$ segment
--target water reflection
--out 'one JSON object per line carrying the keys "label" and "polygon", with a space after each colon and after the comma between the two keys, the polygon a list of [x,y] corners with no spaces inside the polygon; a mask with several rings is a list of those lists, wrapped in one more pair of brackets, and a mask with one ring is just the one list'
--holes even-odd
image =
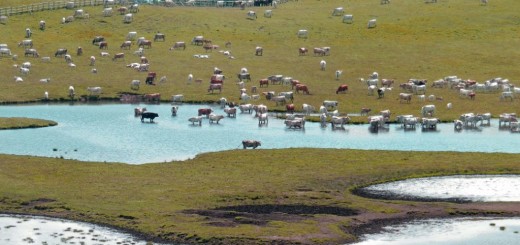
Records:
{"label": "water reflection", "polygon": [[365,235],[361,237],[362,242],[356,243],[358,245],[390,245],[394,244],[405,245],[409,244],[418,245],[486,245],[492,244],[497,245],[502,245],[518,244],[520,240],[520,218],[459,218],[455,219],[433,219],[407,222],[403,224],[395,225],[384,227],[382,233]]}
{"label": "water reflection", "polygon": [[97,244],[104,245],[129,244],[144,245],[148,243],[129,234],[122,233],[112,229],[82,222],[77,222],[59,219],[32,216],[10,215],[0,215],[0,244],[5,245],[34,244]]}
{"label": "water reflection", "polygon": [[[455,132],[451,123],[438,125],[436,130],[424,131],[419,127],[415,130],[403,130],[400,125],[388,125],[388,129],[372,133],[367,125],[346,125],[344,130],[332,130],[329,124],[323,129],[319,123],[306,122],[304,130],[287,128],[283,121],[270,118],[268,125],[260,127],[254,114],[238,113],[235,119],[226,117],[217,124],[211,124],[204,118],[201,126],[190,123],[188,119],[197,115],[197,109],[209,106],[217,114],[225,114],[221,107],[204,105],[180,105],[176,117],[171,117],[171,105],[165,104],[155,105],[103,104],[99,105],[38,105],[0,106],[0,114],[4,117],[31,117],[52,120],[58,122],[58,126],[48,128],[0,131],[0,152],[7,154],[59,157],[89,161],[121,162],[135,164],[189,159],[200,153],[237,149],[243,139],[261,140],[263,149],[272,149],[298,147],[351,149],[422,151],[496,152],[520,153],[520,140],[515,140],[520,134],[513,134],[507,131],[500,131],[496,120],[480,131],[470,130]],[[155,123],[143,123],[133,115],[135,106],[147,107],[148,111],[159,113],[159,117],[154,119]]]}
{"label": "water reflection", "polygon": [[520,175],[457,175],[455,176],[447,176],[423,178],[417,178],[391,182],[369,186],[361,189],[361,193],[374,197],[378,197],[394,199],[444,200],[468,201],[481,202],[511,202],[520,201]]}

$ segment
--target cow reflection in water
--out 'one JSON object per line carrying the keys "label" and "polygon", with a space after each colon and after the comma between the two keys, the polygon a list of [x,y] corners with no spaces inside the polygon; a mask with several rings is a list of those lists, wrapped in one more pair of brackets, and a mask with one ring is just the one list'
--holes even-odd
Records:
{"label": "cow reflection in water", "polygon": [[144,119],[149,119],[150,123],[153,123],[153,121],[156,117],[160,117],[159,116],[157,113],[149,112],[143,112],[141,115],[141,122],[144,122]]}
{"label": "cow reflection in water", "polygon": [[259,146],[261,146],[261,142],[260,141],[252,140],[244,140],[242,141],[243,147],[243,149],[245,149],[249,147],[253,147],[251,148],[255,149]]}

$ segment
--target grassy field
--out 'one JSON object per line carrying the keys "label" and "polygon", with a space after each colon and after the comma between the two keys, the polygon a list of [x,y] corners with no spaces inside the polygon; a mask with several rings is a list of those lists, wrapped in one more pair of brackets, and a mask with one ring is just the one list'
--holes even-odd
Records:
{"label": "grassy field", "polygon": [[[43,92],[48,90],[51,100],[67,100],[68,86],[75,85],[77,95],[87,95],[87,86],[102,86],[104,98],[118,98],[121,93],[161,93],[163,101],[170,101],[173,94],[184,94],[187,101],[198,102],[211,102],[225,96],[229,101],[240,102],[236,76],[242,67],[247,67],[253,79],[246,87],[258,86],[258,80],[271,75],[280,74],[298,79],[309,87],[311,95],[296,94],[294,103],[299,110],[304,102],[319,107],[323,100],[338,100],[341,113],[358,113],[362,107],[371,108],[373,112],[390,109],[394,114],[419,114],[421,106],[434,103],[437,107],[437,117],[444,121],[452,120],[463,113],[472,112],[476,113],[491,112],[494,116],[506,112],[518,112],[518,101],[499,101],[499,93],[479,93],[474,101],[460,97],[456,90],[428,88],[426,95],[434,94],[444,100],[420,102],[415,96],[410,104],[402,103],[397,99],[401,91],[397,85],[411,78],[434,80],[451,75],[480,82],[497,77],[508,78],[514,85],[520,76],[517,66],[519,20],[514,10],[520,3],[509,1],[482,6],[476,1],[440,2],[434,5],[415,1],[402,1],[383,6],[376,1],[311,1],[289,2],[274,9],[272,19],[261,16],[266,7],[254,8],[260,17],[255,20],[248,20],[244,11],[234,8],[201,8],[142,6],[133,23],[124,25],[122,16],[102,17],[102,6],[83,9],[90,13],[91,19],[79,19],[67,24],[60,24],[61,18],[73,14],[73,10],[46,11],[10,17],[8,24],[1,26],[6,34],[0,41],[8,44],[19,57],[18,62],[4,56],[0,61],[3,80],[0,101],[37,101],[43,98]],[[136,31],[137,35],[151,40],[158,30],[166,35],[166,42],[154,42],[152,48],[144,50],[150,62],[150,70],[167,77],[167,83],[156,86],[144,86],[138,91],[130,90],[130,81],[134,79],[144,80],[147,74],[130,69],[125,66],[140,59],[133,54],[137,47],[122,51],[119,47],[129,31]],[[361,77],[365,78],[376,70],[382,78],[396,79],[396,86],[382,99],[367,95],[366,85],[357,81]],[[207,54],[200,46],[189,45],[185,51],[168,49],[177,41],[190,42],[195,35],[203,35],[221,48],[209,53],[210,59],[196,59],[193,54]],[[44,64],[39,58],[23,57],[23,47],[15,47],[23,38],[27,27],[32,28],[35,47],[42,56],[50,56],[53,61]],[[227,78],[222,94],[207,92],[207,85],[214,67],[222,69]],[[119,52],[127,54],[124,61],[114,61],[109,57],[100,57],[100,50],[90,42],[97,35],[105,36],[109,44],[108,52],[112,55]],[[331,56],[298,55],[298,47],[313,47],[331,46]],[[31,60],[33,67],[22,83],[15,83],[13,77],[21,74],[13,65]],[[343,24],[340,16],[331,16],[332,9],[341,6],[354,15],[354,24]],[[66,48],[71,52],[76,69],[69,68],[63,59],[53,55],[58,48]],[[275,85],[259,89],[258,93],[269,91],[281,92],[291,90],[286,86]],[[264,103],[272,110],[285,110],[285,106],[278,106],[262,97],[257,103]],[[346,94],[334,94],[339,84],[349,84],[350,91]],[[202,84],[187,84],[187,77],[190,73],[203,80]],[[97,74],[91,74],[90,55],[96,56]],[[377,17],[378,25],[373,29],[366,29],[366,21]],[[306,29],[310,32],[307,39],[297,38],[296,31]],[[48,23],[45,31],[38,31],[38,20],[44,20]],[[256,45],[264,48],[264,56],[255,56],[254,52]],[[345,71],[338,82],[334,79],[334,72],[339,69]],[[326,71],[319,71],[320,59],[328,61]],[[85,50],[83,56],[76,56],[75,51],[79,45]],[[228,50],[236,59],[230,59],[218,51]],[[49,84],[40,84],[40,78],[52,78]],[[450,111],[445,107],[450,101],[454,106]],[[223,46],[228,40],[233,44],[227,49]]]}
{"label": "grassy field", "polygon": [[[415,97],[410,104],[399,103],[397,85],[381,99],[367,95],[366,85],[357,80],[376,71],[384,78],[393,78],[398,85],[412,78],[434,80],[450,75],[481,82],[496,77],[508,78],[517,85],[520,73],[517,68],[520,1],[506,0],[483,6],[476,0],[444,1],[434,4],[425,4],[421,1],[404,0],[381,6],[378,1],[354,0],[349,1],[335,0],[328,1],[300,0],[278,5],[271,18],[263,18],[265,7],[253,8],[259,16],[256,20],[246,20],[246,12],[236,8],[206,8],[141,6],[132,24],[124,24],[119,14],[103,18],[101,6],[83,9],[90,13],[90,19],[77,19],[71,23],[61,24],[61,18],[73,14],[73,10],[46,11],[9,17],[8,23],[0,26],[3,33],[0,43],[6,43],[18,57],[16,61],[9,57],[0,57],[0,101],[4,103],[42,101],[44,91],[48,91],[52,101],[67,100],[68,86],[75,86],[77,96],[87,95],[87,86],[103,86],[102,98],[115,99],[122,93],[161,93],[164,104],[175,94],[183,94],[189,102],[211,102],[223,97],[239,103],[236,73],[247,66],[253,80],[247,87],[258,86],[258,80],[270,75],[281,74],[298,79],[309,86],[311,95],[296,94],[294,104],[299,108],[304,102],[318,107],[323,100],[338,100],[340,113],[356,113],[364,106],[375,111],[390,109],[393,114],[418,114],[423,104],[437,104],[437,117],[447,121],[467,112],[490,112],[495,116],[504,112],[518,112],[519,101],[499,101],[499,93],[477,94],[474,101],[460,98],[455,90],[428,88],[427,93],[444,99],[421,103]],[[520,210],[504,211],[497,206],[481,209],[464,204],[374,200],[351,195],[353,188],[373,183],[413,177],[451,174],[520,173],[518,154],[494,154],[439,152],[401,152],[316,149],[286,149],[278,150],[231,151],[203,154],[190,161],[139,165],[97,163],[25,156],[0,155],[0,209],[4,212],[41,214],[107,224],[144,234],[150,239],[193,243],[260,244],[273,243],[336,244],[355,241],[356,227],[381,219],[396,217],[426,217],[438,215],[518,215]],[[137,91],[130,89],[130,80],[137,79],[144,81],[147,73],[135,71],[125,66],[140,59],[133,54],[137,47],[122,51],[119,47],[130,30],[151,40],[158,30],[166,35],[166,42],[154,42],[152,48],[144,50],[152,71],[167,78],[167,83],[142,87]],[[16,45],[23,39],[27,26],[33,30],[32,39],[40,55],[52,57],[50,63],[23,55],[23,48]],[[220,49],[206,53],[201,46],[189,45],[185,50],[168,50],[177,41],[189,42],[196,34],[211,39]],[[213,67],[220,67],[227,77],[222,94],[206,93]],[[90,42],[99,34],[108,40],[110,54],[125,52],[125,61],[112,61],[111,57],[100,57],[100,50]],[[326,57],[298,56],[298,48],[331,46],[331,55]],[[341,5],[354,16],[354,24],[343,24],[340,16],[331,16],[332,10]],[[73,70],[60,58],[53,55],[58,48],[68,48],[77,67]],[[31,72],[17,84],[12,77],[21,75],[15,66],[25,61],[32,62]],[[289,86],[273,85],[258,91],[289,91]],[[272,110],[286,110],[262,97],[257,103],[264,103]],[[349,93],[336,95],[335,91],[339,84],[349,84]],[[377,17],[377,28],[367,30],[366,21]],[[202,84],[187,84],[187,77],[191,72]],[[310,30],[306,40],[296,36],[298,29]],[[193,54],[210,54],[210,59],[194,59]],[[327,71],[320,71],[319,62],[323,59],[327,61]],[[339,69],[344,70],[341,79],[336,81],[333,73]],[[46,20],[47,30],[38,30],[39,20]],[[256,45],[264,48],[263,56],[255,56]],[[230,59],[217,51],[228,50],[236,59]],[[88,65],[91,54],[97,57],[96,66]],[[79,45],[85,53],[78,57],[75,52]],[[50,83],[39,83],[41,78],[51,78]],[[316,210],[322,207],[322,211],[311,213],[306,207]],[[448,102],[454,103],[451,110],[445,109]],[[227,41],[232,43],[230,48],[223,47]],[[90,72],[94,67],[99,71],[96,75]],[[361,117],[355,117],[354,121],[366,121]]]}
{"label": "grassy field", "polygon": [[53,121],[40,119],[26,118],[0,118],[0,129],[10,129],[31,128],[53,126],[57,125],[57,123]]}

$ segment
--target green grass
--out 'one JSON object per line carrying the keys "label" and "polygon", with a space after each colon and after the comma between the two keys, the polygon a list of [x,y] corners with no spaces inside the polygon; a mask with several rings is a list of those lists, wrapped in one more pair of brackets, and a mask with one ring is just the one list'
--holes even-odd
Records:
{"label": "green grass", "polygon": [[0,129],[13,129],[30,128],[43,127],[54,126],[58,123],[50,120],[37,119],[29,118],[0,118]]}
{"label": "green grass", "polygon": [[[137,46],[126,52],[126,61],[113,62],[110,58],[99,57],[100,49],[90,43],[94,36],[102,35],[107,38],[111,55],[122,51],[118,48],[130,30],[149,39],[158,31],[166,34],[167,42],[154,42],[153,47],[144,53],[151,63],[151,71],[168,78],[168,82],[159,86],[143,86],[137,93],[161,93],[163,101],[169,101],[174,94],[184,94],[187,101],[210,102],[223,97],[239,103],[236,74],[243,67],[248,67],[254,81],[246,86],[258,85],[258,80],[274,74],[290,76],[308,85],[312,95],[296,95],[294,103],[299,109],[304,102],[318,107],[323,100],[338,100],[340,113],[357,113],[363,107],[372,108],[373,112],[389,109],[395,114],[419,114],[422,105],[433,103],[437,106],[437,117],[446,122],[468,112],[491,112],[494,116],[506,112],[518,112],[518,101],[499,101],[499,93],[477,94],[476,101],[460,98],[455,90],[428,88],[427,93],[442,97],[443,101],[421,102],[414,98],[410,104],[399,103],[397,86],[382,99],[367,95],[366,86],[357,80],[377,70],[382,78],[394,78],[399,85],[411,78],[423,78],[431,81],[450,75],[456,75],[464,79],[474,79],[480,82],[496,77],[509,78],[514,85],[520,76],[514,59],[520,53],[516,47],[519,20],[514,10],[520,3],[509,1],[482,6],[474,1],[440,2],[436,4],[425,4],[415,1],[402,1],[386,5],[368,1],[308,1],[283,4],[275,10],[272,18],[263,18],[262,13],[265,8],[255,8],[260,17],[256,20],[247,20],[244,11],[234,8],[199,8],[143,6],[132,24],[123,24],[121,15],[102,17],[101,7],[84,8],[91,16],[90,20],[80,19],[68,24],[60,24],[61,17],[71,15],[73,10],[42,11],[27,15],[12,16],[4,29],[8,35],[2,38],[20,57],[17,62],[2,57],[0,72],[5,75],[0,94],[0,101],[36,101],[42,99],[44,91],[48,91],[52,100],[67,100],[67,87],[74,84],[78,95],[87,95],[87,86],[102,86],[104,98],[117,98],[120,93],[131,92],[130,81],[134,79],[144,80],[146,74],[134,71],[124,65],[140,61],[133,53]],[[195,59],[192,55],[205,53],[201,47],[189,45],[185,51],[168,51],[175,41],[189,42],[194,35],[203,35],[225,50],[224,43],[231,40],[232,47],[228,49],[236,59],[231,60],[216,51],[209,53],[211,59]],[[32,27],[35,46],[41,55],[53,57],[51,64],[42,63],[39,59],[23,58],[23,50],[15,45],[23,39],[25,27]],[[207,84],[214,67],[220,67],[228,77],[222,94],[207,94]],[[298,55],[297,49],[303,46],[309,48],[331,46],[331,55],[324,58],[327,62],[327,72],[319,71],[320,57]],[[26,60],[34,62],[31,73],[22,84],[15,84],[11,78],[19,73],[12,65]],[[341,6],[354,15],[354,24],[341,23],[341,17],[331,16],[332,8]],[[76,69],[70,69],[61,58],[54,58],[53,54],[59,48],[67,48],[72,54]],[[98,74],[90,74],[89,58],[92,54],[97,57]],[[348,94],[335,95],[336,87],[343,82],[351,87]],[[189,73],[204,81],[203,85],[185,84]],[[300,29],[309,29],[309,39],[297,39],[296,32]],[[375,29],[366,29],[366,20],[377,17],[378,25]],[[272,110],[286,110],[263,98],[258,103],[264,103]],[[271,86],[258,91],[289,91],[289,87]],[[46,20],[48,28],[43,32],[36,29],[40,19]],[[257,45],[264,47],[264,56],[254,56],[254,50]],[[345,71],[339,82],[334,79],[334,72],[337,68]],[[78,46],[84,47],[84,55],[78,58],[74,52]],[[38,79],[49,77],[53,80],[48,84],[40,84]],[[453,103],[453,110],[448,110],[445,105],[449,102]],[[366,121],[363,117],[353,121]]]}
{"label": "green grass", "polygon": [[[512,102],[499,101],[498,93],[478,94],[474,101],[460,98],[454,90],[428,88],[427,93],[443,97],[443,101],[419,102],[415,97],[409,105],[397,101],[400,90],[396,87],[381,100],[367,95],[366,86],[357,80],[377,70],[382,78],[394,78],[399,84],[411,78],[423,78],[431,81],[450,75],[481,82],[496,77],[508,78],[517,85],[520,72],[517,68],[520,1],[507,0],[483,6],[474,0],[447,1],[431,4],[410,0],[396,1],[389,5],[379,5],[379,1],[351,0],[314,1],[308,0],[282,4],[274,10],[272,19],[261,16],[265,8],[254,8],[260,18],[247,21],[245,12],[235,8],[203,8],[143,6],[132,24],[122,24],[122,16],[101,17],[102,6],[84,8],[92,17],[60,25],[61,18],[72,14],[74,10],[47,11],[11,16],[7,24],[0,26],[3,34],[0,43],[7,43],[19,57],[17,61],[7,57],[0,57],[0,102],[7,103],[43,100],[44,91],[48,91],[51,100],[68,101],[68,86],[74,85],[78,96],[87,95],[87,86],[103,86],[102,98],[116,99],[120,93],[137,92],[130,89],[130,80],[144,80],[147,74],[131,70],[124,65],[140,61],[133,53],[137,48],[126,51],[126,61],[113,61],[99,56],[100,49],[91,44],[93,36],[102,35],[107,38],[111,55],[116,54],[128,31],[134,31],[150,40],[158,30],[166,35],[166,42],[156,42],[144,52],[151,64],[151,70],[169,79],[165,84],[140,87],[139,94],[160,92],[165,103],[175,94],[183,94],[190,102],[211,102],[223,97],[238,102],[237,73],[246,66],[254,80],[246,86],[258,85],[258,79],[277,74],[291,76],[308,85],[312,95],[296,95],[294,102],[298,109],[304,102],[318,107],[323,100],[338,100],[340,113],[357,113],[363,107],[372,108],[373,112],[390,109],[394,114],[419,114],[421,106],[432,103],[437,105],[437,117],[448,122],[467,112],[490,112],[495,116],[504,112],[520,113],[517,99]],[[233,205],[288,204],[325,205],[355,209],[380,215],[398,212],[396,205],[415,206],[420,204],[412,202],[370,200],[352,195],[349,191],[358,186],[412,177],[453,174],[519,173],[518,154],[496,154],[437,152],[404,152],[304,149],[229,151],[201,155],[190,161],[139,165],[92,163],[60,159],[2,155],[0,163],[0,211],[41,214],[108,224],[147,234],[151,237],[192,243],[204,241],[228,243],[258,243],[271,240],[326,244],[352,241],[354,234],[344,231],[356,222],[350,217],[320,215],[300,217],[296,220],[269,220],[266,226],[235,222],[236,226],[222,227],[209,225],[210,221],[229,222],[226,218],[211,218],[184,212],[190,209],[201,210]],[[185,51],[168,51],[175,41],[189,42],[195,35],[203,35],[225,50],[229,50],[236,59],[229,59],[216,51],[209,53],[211,59],[195,59],[193,54],[206,54],[200,46],[189,45]],[[43,63],[39,58],[23,57],[23,49],[16,44],[24,39],[24,31],[29,26],[33,31],[33,41],[41,56],[51,56],[51,63]],[[319,71],[320,57],[298,55],[298,47],[313,47],[331,46],[331,55],[326,57],[327,71]],[[207,94],[207,85],[214,67],[220,67],[227,77],[222,94]],[[332,9],[341,6],[354,15],[354,24],[341,24],[341,17],[331,17]],[[32,61],[31,73],[20,83],[15,83],[13,77],[20,74],[13,65]],[[62,58],[53,58],[57,48],[67,48],[72,54],[76,69],[70,69]],[[456,204],[432,203],[427,205],[446,210],[465,210]],[[351,90],[346,94],[335,95],[337,85],[347,83]],[[189,72],[204,81],[201,85],[186,83]],[[95,54],[98,74],[92,74],[88,58]],[[288,87],[273,85],[258,91],[289,91]],[[263,98],[258,103],[264,103],[272,110],[286,110]],[[309,29],[309,39],[296,38],[298,29]],[[377,17],[378,27],[366,29],[366,21]],[[333,78],[337,68],[345,71],[339,82]],[[48,22],[46,31],[37,30],[40,19]],[[264,46],[263,56],[254,56],[255,46]],[[76,56],[75,50],[80,45],[84,50],[84,56]],[[237,215],[236,221],[247,221],[252,218]],[[51,77],[51,83],[41,84],[39,79]],[[448,101],[454,104],[452,111],[445,108]],[[3,1],[2,4],[23,4],[17,1]],[[233,43],[230,49],[223,48],[226,41]],[[365,121],[365,117],[355,117],[353,121]]]}
{"label": "green grass", "polygon": [[[352,240],[352,234],[338,231],[355,220],[348,216],[312,215],[301,216],[298,220],[273,220],[266,225],[236,224],[232,227],[217,227],[208,224],[215,220],[185,212],[185,210],[203,210],[238,205],[287,204],[322,205],[355,209],[363,212],[389,214],[396,212],[395,204],[415,206],[415,202],[383,201],[362,198],[351,194],[350,189],[374,183],[412,177],[456,174],[511,173],[520,173],[518,154],[495,154],[443,152],[439,153],[314,149],[286,149],[282,150],[237,150],[199,155],[194,160],[166,163],[138,165],[91,163],[59,159],[3,155],[0,167],[0,209],[6,212],[15,212],[50,215],[113,225],[145,233],[151,236],[180,241],[179,234],[186,234],[214,241],[221,239],[254,239],[258,242],[269,237],[273,239],[289,240],[293,237],[308,237],[305,239],[317,239],[326,231],[330,234],[321,242],[344,241]],[[464,210],[454,204],[432,203],[426,205],[447,210]],[[234,222],[246,219],[237,212]],[[224,218],[217,218],[222,222],[230,220]]]}

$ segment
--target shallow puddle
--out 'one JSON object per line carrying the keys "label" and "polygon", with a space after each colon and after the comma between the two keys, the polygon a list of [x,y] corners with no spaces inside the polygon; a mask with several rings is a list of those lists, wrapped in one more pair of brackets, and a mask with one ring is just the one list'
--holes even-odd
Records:
{"label": "shallow puddle", "polygon": [[123,233],[113,229],[87,223],[58,219],[32,216],[10,215],[0,215],[0,244],[5,245],[36,244],[50,245],[59,244],[96,245],[145,245],[148,243],[129,234]]}
{"label": "shallow puddle", "polygon": [[376,198],[394,199],[417,200],[435,201],[436,200],[454,201],[493,202],[513,202],[520,201],[520,175],[458,175],[454,176],[448,176],[421,178],[410,179],[374,185],[363,188],[359,190],[361,195]]}
{"label": "shallow puddle", "polygon": [[362,242],[356,243],[358,245],[391,245],[395,244],[404,245],[488,245],[511,245],[520,243],[520,218],[458,218],[456,219],[433,219],[417,221],[412,221],[397,225],[386,226],[381,233],[365,235],[361,237]]}

